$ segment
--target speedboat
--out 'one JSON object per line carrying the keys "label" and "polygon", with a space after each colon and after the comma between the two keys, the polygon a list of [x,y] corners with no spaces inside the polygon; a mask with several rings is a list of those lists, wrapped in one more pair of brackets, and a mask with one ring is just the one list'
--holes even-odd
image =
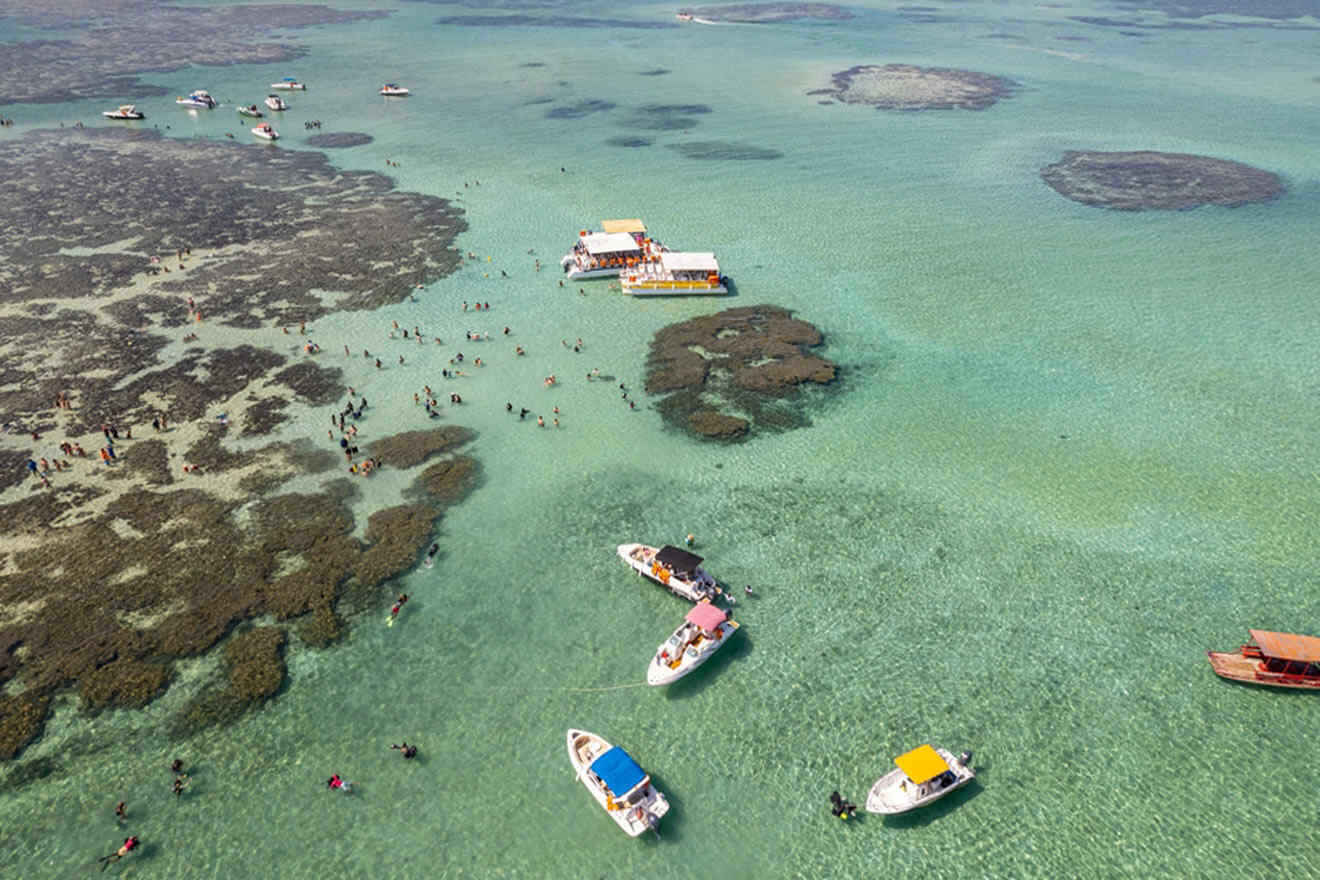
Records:
{"label": "speedboat", "polygon": [[693,20],[694,17],[692,13],[679,12],[675,14],[677,20],[685,22],[689,22]]}
{"label": "speedboat", "polygon": [[140,120],[145,118],[145,114],[137,110],[133,104],[121,105],[114,111],[103,111],[102,115],[107,118],[119,120]]}
{"label": "speedboat", "polygon": [[710,252],[675,252],[666,250],[625,270],[620,276],[620,286],[623,293],[638,296],[689,295],[727,294],[727,287],[714,254]]}
{"label": "speedboat", "polygon": [[1253,629],[1249,631],[1252,641],[1243,645],[1235,652],[1207,651],[1214,672],[1224,678],[1246,683],[1306,690],[1320,690],[1320,638]]}
{"label": "speedboat", "polygon": [[271,141],[277,140],[279,136],[278,132],[268,123],[264,122],[251,129],[251,133],[257,137]]}
{"label": "speedboat", "polygon": [[659,646],[647,674],[647,683],[653,686],[666,685],[684,677],[702,664],[738,630],[739,624],[729,618],[727,612],[714,606],[707,600],[703,600],[688,612],[683,622],[667,640]]}
{"label": "speedboat", "polygon": [[297,81],[291,77],[285,77],[281,82],[272,83],[269,87],[273,89],[290,90],[306,90],[306,85]]}
{"label": "speedboat", "polygon": [[237,112],[243,116],[253,118],[259,118],[263,117],[263,113],[260,110],[257,105],[253,104],[254,105],[240,106],[237,108]]}
{"label": "speedboat", "polygon": [[387,83],[382,86],[379,93],[384,96],[408,96],[410,93],[409,89],[394,83]]}
{"label": "speedboat", "polygon": [[897,768],[879,779],[871,788],[866,801],[866,810],[873,813],[888,814],[899,814],[927,805],[964,786],[976,777],[971,767],[972,753],[968,750],[956,758],[946,749],[924,745],[894,759]]}
{"label": "speedboat", "polygon": [[567,733],[567,748],[570,760],[578,778],[612,819],[631,837],[636,837],[649,829],[653,829],[669,809],[668,800],[652,784],[650,778],[622,747],[614,746],[596,734],[571,728]]}
{"label": "speedboat", "polygon": [[192,92],[186,97],[178,97],[175,103],[181,106],[198,109],[213,109],[217,106],[217,102],[204,90],[197,90]]}
{"label": "speedboat", "polygon": [[723,595],[715,579],[708,573],[699,567],[702,558],[682,549],[667,545],[659,549],[638,543],[618,545],[617,554],[640,576],[644,576],[694,603],[707,599],[711,600]]}
{"label": "speedboat", "polygon": [[271,111],[283,111],[288,109],[288,105],[280,96],[271,94],[265,100],[265,104]]}
{"label": "speedboat", "polygon": [[615,277],[660,253],[661,246],[646,236],[646,228],[642,220],[635,219],[602,220],[602,231],[579,230],[577,241],[561,260],[561,266],[568,280],[579,280],[603,277]]}

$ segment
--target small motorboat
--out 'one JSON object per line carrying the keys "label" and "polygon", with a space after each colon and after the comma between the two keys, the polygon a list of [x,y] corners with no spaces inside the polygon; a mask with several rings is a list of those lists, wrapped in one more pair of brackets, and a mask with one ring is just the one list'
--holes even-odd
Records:
{"label": "small motorboat", "polygon": [[277,131],[268,123],[264,122],[251,129],[252,134],[257,137],[270,141],[276,140],[280,137]]}
{"label": "small motorboat", "polygon": [[291,77],[285,77],[282,81],[271,84],[269,88],[283,90],[306,90],[306,85]]}
{"label": "small motorboat", "polygon": [[683,622],[667,640],[659,646],[647,674],[647,683],[653,686],[666,685],[684,677],[701,665],[737,631],[739,624],[729,618],[727,612],[714,606],[707,600],[703,600],[688,612]]}
{"label": "small motorboat", "polygon": [[119,120],[141,120],[145,118],[145,114],[137,110],[133,104],[121,105],[115,110],[111,111],[103,111],[102,115],[107,118]]}
{"label": "small motorboat", "polygon": [[618,545],[617,554],[640,576],[644,576],[695,604],[704,599],[714,599],[722,594],[714,577],[699,567],[703,559],[683,549],[667,545],[659,549],[639,543]]}
{"label": "small motorboat", "polygon": [[217,102],[204,90],[197,90],[192,92],[186,97],[178,97],[175,104],[195,109],[213,109],[217,106]]}
{"label": "small motorboat", "polygon": [[956,758],[946,749],[937,749],[929,745],[924,745],[894,759],[897,768],[879,779],[871,788],[866,801],[866,810],[873,813],[888,814],[899,814],[927,805],[964,786],[976,777],[971,767],[972,754],[969,750]]}
{"label": "small motorboat", "polygon": [[253,118],[262,118],[264,114],[261,111],[256,104],[251,105],[237,107],[237,112],[242,116]]}
{"label": "small motorboat", "polygon": [[408,96],[410,93],[409,89],[394,83],[387,83],[382,86],[379,93],[384,96]]}
{"label": "small motorboat", "polygon": [[678,12],[676,15],[676,19],[683,22],[688,22],[693,21],[694,16],[690,13],[682,12]]}
{"label": "small motorboat", "polygon": [[265,100],[265,104],[271,111],[283,111],[288,109],[288,105],[280,96],[271,94]]}
{"label": "small motorboat", "polygon": [[571,728],[567,733],[567,747],[570,761],[577,775],[608,815],[632,838],[655,827],[669,809],[668,800],[651,783],[651,779],[622,747],[614,746],[596,734]]}

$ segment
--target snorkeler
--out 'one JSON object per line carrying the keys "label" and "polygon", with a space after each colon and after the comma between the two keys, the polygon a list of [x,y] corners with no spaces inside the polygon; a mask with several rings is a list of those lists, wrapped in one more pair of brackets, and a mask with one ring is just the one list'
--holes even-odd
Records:
{"label": "snorkeler", "polygon": [[139,845],[140,841],[137,836],[129,836],[117,850],[116,852],[101,858],[102,866],[102,871],[111,861],[117,861],[126,855]]}

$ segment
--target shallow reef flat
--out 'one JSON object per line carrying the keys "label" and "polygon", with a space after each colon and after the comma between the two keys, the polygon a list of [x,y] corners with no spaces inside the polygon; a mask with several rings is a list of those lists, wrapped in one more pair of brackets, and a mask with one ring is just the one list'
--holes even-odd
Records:
{"label": "shallow reef flat", "polygon": [[844,6],[824,3],[794,3],[776,2],[765,3],[728,4],[685,8],[682,11],[708,21],[738,23],[772,23],[805,19],[832,20],[849,20],[854,14]]}
{"label": "shallow reef flat", "polygon": [[84,32],[72,37],[5,44],[0,55],[0,104],[57,102],[90,98],[132,98],[163,95],[167,90],[139,79],[142,71],[171,71],[193,66],[278,62],[301,57],[305,51],[294,45],[261,42],[262,35],[276,31],[386,17],[390,12],[341,10],[319,5],[275,5],[175,6],[153,0],[110,0],[104,3],[0,0],[0,17],[67,31],[73,21],[89,22]]}
{"label": "shallow reef flat", "polygon": [[1239,162],[1199,155],[1148,151],[1067,151],[1060,160],[1041,169],[1041,179],[1063,197],[1088,205],[1124,211],[1166,210],[1187,210],[1207,205],[1231,207],[1274,200],[1285,192],[1284,182],[1276,174]]}
{"label": "shallow reef flat", "polygon": [[[290,631],[312,646],[329,643],[343,625],[337,606],[344,596],[367,608],[383,582],[414,565],[441,512],[475,485],[477,463],[459,451],[472,435],[457,426],[376,439],[383,466],[406,471],[412,482],[396,504],[371,514],[362,533],[349,507],[357,486],[343,477],[339,454],[306,441],[226,444],[230,435],[261,439],[285,421],[289,408],[337,405],[344,389],[340,368],[320,365],[307,337],[295,336],[305,351],[295,357],[246,340],[282,324],[300,325],[335,311],[403,301],[423,277],[435,278],[459,265],[453,238],[466,226],[461,214],[443,199],[399,191],[381,174],[335,170],[322,155],[211,141],[165,139],[153,132],[70,130],[32,133],[0,147],[0,172],[14,196],[0,203],[0,473],[0,757],[11,757],[39,731],[54,692],[75,687],[88,710],[143,705],[168,687],[174,660],[225,644],[228,677],[197,696],[174,722],[179,733],[233,717],[253,701],[275,695],[283,679],[282,648]],[[252,630],[249,620],[270,615],[276,625]],[[110,463],[97,462],[99,448],[115,450]],[[214,324],[229,325],[218,345]],[[31,473],[28,460],[50,465]]]}
{"label": "shallow reef flat", "polygon": [[703,438],[718,440],[741,440],[754,430],[784,430],[808,424],[800,408],[785,404],[798,396],[803,386],[832,384],[837,376],[837,365],[810,351],[824,343],[820,330],[781,307],[763,305],[735,308],[669,325],[656,332],[650,344],[645,390],[650,395],[668,395],[656,405],[667,424]]}
{"label": "shallow reef flat", "polygon": [[843,103],[871,105],[878,109],[911,111],[956,109],[983,110],[1014,93],[1018,84],[1006,78],[980,72],[936,67],[923,67],[907,64],[882,65],[859,65],[833,75],[831,88],[808,91],[808,95],[828,95]]}

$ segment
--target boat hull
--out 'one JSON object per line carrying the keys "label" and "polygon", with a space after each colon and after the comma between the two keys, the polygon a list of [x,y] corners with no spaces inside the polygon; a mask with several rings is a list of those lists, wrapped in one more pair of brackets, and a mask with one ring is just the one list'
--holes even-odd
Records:
{"label": "boat hull", "polygon": [[1244,657],[1241,652],[1222,652],[1208,651],[1207,654],[1214,672],[1222,678],[1245,683],[1265,686],[1314,691],[1320,690],[1320,678],[1313,678],[1298,676],[1287,676],[1261,669],[1259,660]]}
{"label": "boat hull", "polygon": [[250,118],[262,118],[264,114],[260,111],[249,108],[241,108],[237,111],[239,115]]}
{"label": "boat hull", "polygon": [[640,798],[636,798],[627,806],[616,805],[611,809],[612,797],[605,787],[588,771],[594,759],[613,747],[611,743],[596,734],[576,729],[568,729],[566,737],[566,743],[570,762],[578,778],[605,812],[631,837],[637,837],[654,826],[669,809],[668,800],[648,780],[645,794]]}
{"label": "boat hull", "polygon": [[[933,781],[920,786],[912,784],[901,769],[895,769],[879,779],[869,790],[865,808],[868,812],[889,815],[902,814],[928,805],[967,785],[975,778],[975,771],[964,765],[946,749],[935,749],[945,761],[954,775],[954,782],[941,788]],[[925,788],[925,794],[917,793]]]}
{"label": "boat hull", "polygon": [[671,574],[667,579],[652,572],[652,563],[659,548],[635,543],[619,545],[617,549],[618,555],[639,575],[694,603],[707,599],[714,600],[718,595],[713,578],[706,574],[707,582],[693,581]]}
{"label": "boat hull", "polygon": [[140,113],[129,115],[121,114],[111,111],[103,111],[102,115],[107,118],[116,120],[133,121],[145,119],[145,115]]}
{"label": "boat hull", "polygon": [[[653,686],[663,686],[674,682],[691,673],[701,666],[725,644],[739,628],[739,624],[732,620],[726,620],[718,626],[718,636],[713,638],[702,635],[702,643],[694,653],[691,648],[685,649],[676,665],[664,656],[664,652],[671,642],[668,640],[660,645],[647,673],[647,684]],[[681,625],[674,635],[678,634],[685,628]]]}
{"label": "boat hull", "polygon": [[269,88],[280,90],[306,90],[305,84],[297,83],[272,83]]}
{"label": "boat hull", "polygon": [[625,280],[620,284],[624,294],[640,297],[667,296],[723,295],[728,293],[728,289],[722,279],[718,283],[686,281],[650,280],[633,282]]}

